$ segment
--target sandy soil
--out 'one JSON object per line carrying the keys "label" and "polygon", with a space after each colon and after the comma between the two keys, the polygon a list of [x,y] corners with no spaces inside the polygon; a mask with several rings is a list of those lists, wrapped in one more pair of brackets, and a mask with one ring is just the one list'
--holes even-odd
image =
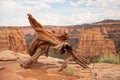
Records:
{"label": "sandy soil", "polygon": [[32,68],[26,69],[25,69],[20,66],[20,62],[21,63],[31,57],[28,56],[30,55],[25,54],[17,53],[13,55],[17,57],[17,59],[15,60],[10,61],[5,59],[5,62],[4,60],[0,60],[0,80],[120,80],[120,65],[111,64],[105,63],[100,63],[90,64],[90,69],[84,69],[78,65],[74,63],[70,63],[69,66],[72,70],[73,72],[72,76],[66,76],[65,71],[66,73],[66,68],[64,71],[60,72],[58,71],[61,66],[61,64],[63,61],[63,60],[55,58],[42,56],[39,58],[38,63],[34,63],[31,67]]}

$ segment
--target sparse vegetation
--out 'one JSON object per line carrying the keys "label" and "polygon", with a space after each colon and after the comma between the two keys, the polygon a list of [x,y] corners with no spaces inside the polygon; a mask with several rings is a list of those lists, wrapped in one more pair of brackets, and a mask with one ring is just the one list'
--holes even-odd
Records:
{"label": "sparse vegetation", "polygon": [[68,66],[65,71],[65,76],[72,76],[73,74],[73,69],[69,66]]}
{"label": "sparse vegetation", "polygon": [[99,62],[99,58],[97,57],[95,57],[91,59],[90,62],[95,63]]}
{"label": "sparse vegetation", "polygon": [[100,56],[99,62],[104,62],[109,63],[120,64],[120,59],[119,55],[111,54],[104,54],[101,58]]}
{"label": "sparse vegetation", "polygon": [[111,54],[106,54],[102,55],[102,56],[98,58],[99,57],[96,57],[92,59],[91,60],[92,63],[100,62],[107,63],[120,64],[120,56],[119,55]]}

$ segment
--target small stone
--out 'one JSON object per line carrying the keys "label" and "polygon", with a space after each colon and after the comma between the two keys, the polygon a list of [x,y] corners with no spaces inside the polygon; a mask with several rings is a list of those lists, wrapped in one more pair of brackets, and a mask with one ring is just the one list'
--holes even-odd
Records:
{"label": "small stone", "polygon": [[5,69],[5,68],[6,67],[0,66],[0,70]]}

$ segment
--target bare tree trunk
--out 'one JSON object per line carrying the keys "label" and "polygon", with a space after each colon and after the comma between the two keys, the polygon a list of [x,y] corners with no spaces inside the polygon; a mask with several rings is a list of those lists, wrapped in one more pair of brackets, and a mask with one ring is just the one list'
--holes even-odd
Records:
{"label": "bare tree trunk", "polygon": [[40,56],[44,53],[47,45],[41,45],[36,51],[34,55],[29,59],[25,61],[25,62],[20,65],[25,68],[29,68],[32,64],[32,63],[36,62],[36,61],[39,57]]}
{"label": "bare tree trunk", "polygon": [[85,68],[89,67],[87,65],[86,59],[84,59],[84,58],[80,56],[78,57],[74,51],[72,47],[73,46],[68,45],[70,44],[68,43],[64,40],[68,39],[68,37],[67,33],[60,35],[58,35],[51,31],[44,29],[40,23],[36,21],[34,17],[33,18],[31,14],[28,14],[28,18],[30,23],[32,27],[36,32],[37,33],[37,37],[31,42],[29,49],[29,53],[31,57],[31,58],[27,60],[23,63],[21,65],[22,67],[27,68],[31,66],[32,64],[33,63],[37,61],[40,55],[41,56],[44,52],[47,57],[48,55],[48,53],[50,46],[54,46],[55,49],[59,49],[58,48],[62,51],[59,53],[65,53],[67,54],[67,58],[63,64],[62,65],[59,71],[61,71],[65,68],[66,68],[67,65],[69,61],[73,60],[77,63],[84,68]]}

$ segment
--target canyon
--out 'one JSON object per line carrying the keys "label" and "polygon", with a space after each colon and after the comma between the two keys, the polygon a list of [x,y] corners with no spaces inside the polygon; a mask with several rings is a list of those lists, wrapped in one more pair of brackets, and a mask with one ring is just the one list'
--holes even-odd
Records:
{"label": "canyon", "polygon": [[16,28],[12,27],[0,27],[0,51],[5,50],[12,50],[18,52],[26,51],[26,41],[24,37],[24,36],[21,31]]}
{"label": "canyon", "polygon": [[[60,26],[48,25],[44,25],[45,28],[50,30],[54,30],[57,34],[63,33],[64,31],[68,32],[69,38],[69,40],[67,40],[74,48],[78,50],[78,53],[84,55],[86,57],[90,57],[99,56],[100,54],[107,53],[111,53],[116,54],[114,53],[120,54],[120,20],[106,20],[102,21],[89,24],[76,25],[66,26]],[[1,43],[0,47],[0,51],[2,50],[6,50],[21,51],[27,51],[27,46],[28,48],[29,44],[36,35],[34,30],[32,28],[28,26],[12,27],[13,26],[5,27],[1,26],[0,29],[0,43]]]}

